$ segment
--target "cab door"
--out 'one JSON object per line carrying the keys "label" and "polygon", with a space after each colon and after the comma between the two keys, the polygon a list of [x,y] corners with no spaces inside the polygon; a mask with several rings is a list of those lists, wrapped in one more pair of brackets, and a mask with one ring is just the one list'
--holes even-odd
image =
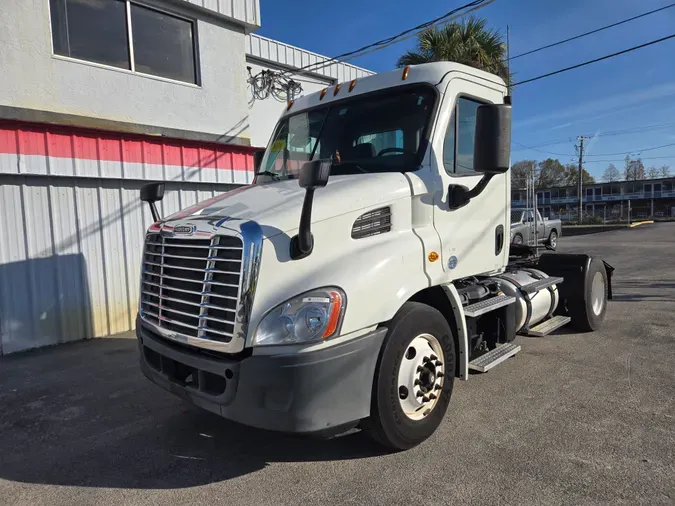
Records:
{"label": "cab door", "polygon": [[458,73],[447,84],[432,142],[437,173],[440,178],[441,190],[434,194],[434,225],[441,239],[443,268],[448,280],[498,271],[504,268],[508,261],[508,251],[510,219],[510,172],[493,176],[483,192],[460,209],[449,209],[448,194],[450,185],[460,185],[472,190],[484,175],[475,172],[473,165],[476,111],[481,104],[503,104],[505,88],[479,78]]}

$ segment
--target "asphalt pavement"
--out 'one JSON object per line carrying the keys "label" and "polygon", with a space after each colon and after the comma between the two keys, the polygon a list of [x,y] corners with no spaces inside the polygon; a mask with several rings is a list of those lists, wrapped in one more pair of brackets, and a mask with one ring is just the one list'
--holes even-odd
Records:
{"label": "asphalt pavement", "polygon": [[675,224],[654,224],[621,231],[560,239],[561,251],[597,253],[616,268],[614,294],[603,331],[587,334],[558,333],[544,338],[518,338],[523,352],[488,373],[472,375],[467,383],[458,381],[446,418],[434,437],[408,452],[386,454],[358,432],[329,440],[295,437],[245,428],[188,405],[148,382],[139,371],[135,338],[123,337],[93,340],[0,358],[0,505],[156,505],[199,504],[256,505],[485,504],[562,505],[579,504],[675,504],[675,245]]}

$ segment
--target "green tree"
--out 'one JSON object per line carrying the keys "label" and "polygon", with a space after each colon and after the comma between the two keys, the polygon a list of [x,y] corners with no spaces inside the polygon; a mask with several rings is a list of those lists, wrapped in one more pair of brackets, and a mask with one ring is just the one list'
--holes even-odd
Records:
{"label": "green tree", "polygon": [[537,164],[536,160],[522,160],[513,164],[511,168],[511,184],[513,189],[526,189],[526,184]]}
{"label": "green tree", "polygon": [[498,31],[488,28],[486,19],[472,16],[467,19],[445,25],[441,27],[431,27],[420,33],[417,37],[417,47],[401,56],[397,63],[399,67],[441,61],[450,61],[468,65],[498,75],[509,85],[511,80],[506,62],[506,45]]}
{"label": "green tree", "polygon": [[536,181],[536,186],[539,188],[547,188],[559,186],[563,186],[565,183],[565,166],[557,159],[552,159],[550,158],[538,163],[539,172]]}
{"label": "green tree", "polygon": [[[578,166],[574,164],[567,164],[565,167],[565,184],[571,186],[578,185]],[[584,185],[591,184],[595,183],[595,180],[584,167],[582,170],[582,184]]]}

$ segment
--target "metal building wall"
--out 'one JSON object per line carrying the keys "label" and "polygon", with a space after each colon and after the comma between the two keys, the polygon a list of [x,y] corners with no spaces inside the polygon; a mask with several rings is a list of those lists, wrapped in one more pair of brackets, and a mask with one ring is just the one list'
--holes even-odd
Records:
{"label": "metal building wall", "polygon": [[[127,138],[102,132],[96,133],[48,126],[0,124],[0,354],[92,337],[100,337],[133,329],[137,307],[140,266],[144,233],[152,221],[149,211],[139,200],[139,189],[148,180],[165,180],[167,185],[165,197],[160,207],[164,216],[250,181],[252,177],[251,152],[239,147],[187,144],[137,137]],[[158,159],[170,162],[157,164]]]}

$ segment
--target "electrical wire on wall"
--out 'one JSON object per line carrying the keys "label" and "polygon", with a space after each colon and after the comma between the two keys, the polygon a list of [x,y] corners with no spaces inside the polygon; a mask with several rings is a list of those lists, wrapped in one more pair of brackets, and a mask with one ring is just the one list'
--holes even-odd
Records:
{"label": "electrical wire on wall", "polygon": [[251,88],[254,100],[264,100],[271,97],[280,102],[287,102],[302,93],[303,89],[300,83],[290,78],[290,76],[271,70],[263,70],[253,76],[251,67],[246,67],[249,73],[249,77],[247,81]]}

